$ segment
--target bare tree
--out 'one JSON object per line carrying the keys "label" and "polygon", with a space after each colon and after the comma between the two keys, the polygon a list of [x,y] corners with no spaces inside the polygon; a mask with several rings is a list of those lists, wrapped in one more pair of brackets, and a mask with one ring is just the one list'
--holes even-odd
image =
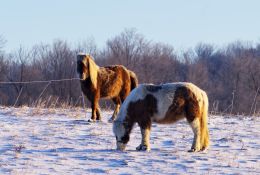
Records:
{"label": "bare tree", "polygon": [[98,50],[97,46],[95,42],[95,39],[92,37],[91,37],[87,39],[77,43],[76,51],[75,49],[76,54],[80,52],[87,53],[91,55],[92,55],[92,57],[96,58],[98,55]]}
{"label": "bare tree", "polygon": [[[181,54],[177,54],[172,46],[167,44],[151,42],[145,38],[134,29],[127,29],[118,35],[108,40],[105,47],[101,50],[97,48],[96,44],[93,38],[78,43],[75,48],[65,41],[57,40],[50,44],[45,44],[36,45],[30,50],[26,50],[22,46],[14,52],[8,54],[4,52],[4,46],[6,41],[0,35],[0,81],[12,81],[51,80],[55,79],[72,78],[77,77],[76,70],[76,52],[86,52],[93,55],[98,65],[103,66],[114,64],[122,64],[136,73],[140,83],[154,83],[158,84],[162,83],[180,81],[190,81],[198,85],[208,93],[210,104],[210,110],[213,109],[222,112],[234,113],[259,114],[260,82],[260,44],[253,45],[247,42],[234,42],[227,46],[217,50],[213,45],[200,43],[193,49],[189,49]],[[80,87],[78,81],[68,81],[57,83],[53,82],[49,84],[33,84],[23,85],[19,84],[5,85],[0,85],[0,105],[13,105],[19,95],[19,99],[16,105],[29,104],[39,98],[39,94],[43,99],[58,99],[54,104],[60,105],[65,102],[73,104],[78,104],[78,100],[81,93]],[[44,93],[41,92],[45,89]]]}
{"label": "bare tree", "polygon": [[209,44],[205,44],[199,43],[195,48],[196,53],[198,57],[198,58],[203,59],[204,57],[204,59],[208,58],[213,54],[214,48],[213,46]]}
{"label": "bare tree", "polygon": [[144,49],[148,44],[148,43],[140,33],[139,35],[135,29],[127,29],[119,35],[107,41],[107,51],[110,59],[115,60],[113,61],[118,63],[116,64],[122,64],[130,68],[131,68],[135,67],[138,61],[138,59],[142,53]]}

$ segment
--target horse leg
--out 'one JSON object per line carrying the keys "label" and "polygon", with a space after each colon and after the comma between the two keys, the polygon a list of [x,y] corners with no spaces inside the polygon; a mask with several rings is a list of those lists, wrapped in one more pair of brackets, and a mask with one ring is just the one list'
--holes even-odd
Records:
{"label": "horse leg", "polygon": [[117,97],[112,99],[114,103],[116,106],[116,107],[112,116],[109,120],[111,122],[115,120],[117,116],[120,109],[121,104],[123,103],[126,97],[126,95],[120,95],[120,97]]}
{"label": "horse leg", "polygon": [[101,114],[100,116],[101,110],[100,112],[100,107],[98,106],[96,110],[96,112],[97,120],[101,120]]}
{"label": "horse leg", "polygon": [[117,116],[120,109],[121,101],[119,97],[115,97],[117,98],[113,98],[113,102],[115,103],[116,107],[111,118],[110,117],[109,121],[114,121]]}
{"label": "horse leg", "polygon": [[142,138],[141,143],[136,149],[136,150],[141,151],[150,151],[150,136],[151,122],[147,122],[149,123],[143,126],[140,126]]}
{"label": "horse leg", "polygon": [[96,108],[94,104],[94,102],[92,102],[91,106],[92,110],[91,121],[96,121]]}
{"label": "horse leg", "polygon": [[190,150],[188,151],[191,152],[195,152],[200,151],[200,146],[201,148],[200,142],[201,132],[200,134],[201,128],[200,130],[201,125],[200,127],[200,122],[198,118],[195,118],[191,123],[190,121],[190,125],[194,134],[194,136],[192,146]]}
{"label": "horse leg", "polygon": [[122,91],[121,92],[120,97],[121,103],[123,103],[125,99],[126,99],[129,94],[131,90],[131,89],[130,85],[127,89],[127,87]]}
{"label": "horse leg", "polygon": [[98,98],[93,98],[91,106],[92,110],[92,114],[91,119],[92,121],[96,121],[97,117],[98,105]]}

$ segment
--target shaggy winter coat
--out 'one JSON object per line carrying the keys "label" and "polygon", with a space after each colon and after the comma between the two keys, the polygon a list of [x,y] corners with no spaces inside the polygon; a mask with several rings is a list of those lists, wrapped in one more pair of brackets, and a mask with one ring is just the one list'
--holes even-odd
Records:
{"label": "shaggy winter coat", "polygon": [[127,69],[121,65],[117,65],[102,67],[97,66],[94,61],[90,55],[82,54],[78,54],[77,59],[77,71],[80,77],[81,88],[83,92],[88,99],[91,103],[92,112],[91,119],[93,121],[97,120],[101,120],[100,110],[98,103],[100,98],[112,99],[116,106],[113,114],[110,120],[114,120],[116,117],[119,110],[120,106],[128,95],[132,89],[133,89],[138,85],[138,81],[135,73]]}

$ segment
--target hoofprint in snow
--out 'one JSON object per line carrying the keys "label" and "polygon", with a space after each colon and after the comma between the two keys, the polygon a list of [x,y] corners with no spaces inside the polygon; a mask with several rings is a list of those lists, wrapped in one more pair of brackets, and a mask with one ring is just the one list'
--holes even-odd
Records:
{"label": "hoofprint in snow", "polygon": [[8,108],[0,107],[0,174],[114,174],[222,174],[260,174],[260,117],[252,118],[238,117],[209,116],[209,126],[211,142],[210,149],[204,152],[192,153],[187,152],[192,141],[193,135],[191,129],[185,120],[169,125],[153,124],[151,135],[151,152],[139,152],[134,149],[140,144],[141,138],[139,127],[135,127],[125,152],[116,151],[116,142],[112,130],[112,123],[107,122],[113,112],[103,110],[102,114],[103,118],[103,122],[90,123],[86,122],[90,117],[90,110],[87,111],[87,117],[84,110],[80,109],[47,109],[29,108],[25,107],[21,108]]}

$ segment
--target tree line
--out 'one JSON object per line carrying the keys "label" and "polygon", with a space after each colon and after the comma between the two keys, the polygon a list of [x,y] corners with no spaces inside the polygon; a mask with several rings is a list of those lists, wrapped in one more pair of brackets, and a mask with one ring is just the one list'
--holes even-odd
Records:
{"label": "tree line", "polygon": [[[5,41],[0,35],[0,82],[21,82],[39,80],[54,80],[78,77],[76,70],[76,56],[78,52],[83,52],[90,53],[94,58],[96,63],[100,66],[104,66],[114,64],[121,64],[134,71],[137,75],[140,83],[152,83],[159,84],[169,82],[174,82],[185,81],[192,82],[206,91],[209,97],[210,107],[210,111],[237,114],[243,114],[259,116],[260,112],[259,106],[260,82],[260,43],[253,44],[245,42],[235,42],[221,48],[218,48],[211,44],[199,43],[195,48],[177,52],[173,46],[167,44],[154,42],[147,39],[144,36],[133,29],[127,29],[114,37],[107,40],[106,45],[101,49],[99,49],[92,38],[73,46],[66,41],[60,40],[56,40],[49,44],[38,44],[29,49],[21,47],[10,53],[6,53],[4,49]],[[70,80],[72,81],[34,83],[26,84],[18,84],[14,83],[6,84],[0,84],[0,105],[9,106],[28,106],[59,107],[65,105],[72,106],[81,106],[84,102],[78,80]],[[101,104],[107,106],[112,105],[106,101],[102,101]]]}

